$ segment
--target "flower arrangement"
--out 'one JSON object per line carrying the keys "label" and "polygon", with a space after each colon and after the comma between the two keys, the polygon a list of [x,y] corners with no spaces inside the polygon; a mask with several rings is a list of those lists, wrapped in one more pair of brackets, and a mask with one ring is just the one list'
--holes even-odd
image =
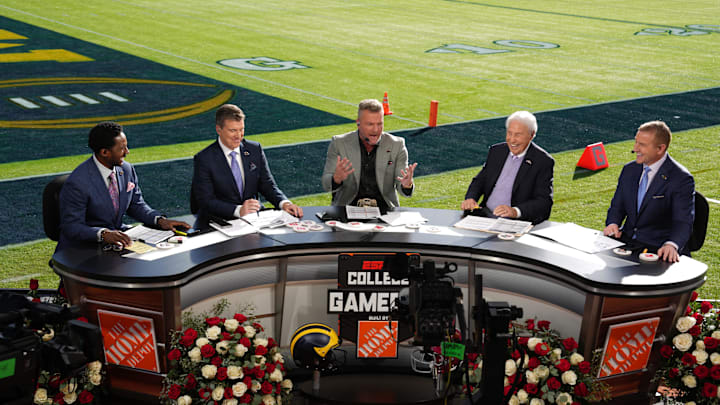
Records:
{"label": "flower arrangement", "polygon": [[285,378],[284,359],[275,340],[259,335],[264,330],[261,325],[241,313],[237,313],[231,318],[222,318],[218,316],[226,305],[221,303],[214,308],[214,316],[201,316],[201,320],[193,319],[192,314],[182,322],[187,327],[182,331],[172,332],[170,349],[167,356],[170,362],[170,368],[164,383],[161,399],[162,404],[177,404],[182,405],[199,404],[232,405],[240,404],[265,405],[288,403],[292,382]]}
{"label": "flower arrangement", "polygon": [[89,404],[96,403],[97,393],[103,381],[104,373],[102,367],[102,362],[95,361],[88,364],[79,371],[76,375],[69,377],[64,377],[59,373],[51,373],[45,370],[41,371],[33,399],[34,404],[41,405],[58,405],[78,403],[83,404]]}
{"label": "flower arrangement", "polygon": [[517,348],[509,347],[510,358],[505,363],[505,396],[510,396],[509,405],[523,404],[538,405],[554,403],[560,405],[578,405],[610,399],[608,386],[595,378],[598,363],[586,360],[581,354],[577,353],[578,343],[572,338],[562,339],[557,331],[550,329],[550,321],[529,319],[523,324],[513,323],[515,328],[530,333],[532,337],[519,337]]}
{"label": "flower arrangement", "polygon": [[670,344],[663,345],[660,350],[663,361],[656,375],[656,379],[665,389],[661,390],[666,398],[666,403],[703,404],[717,404],[720,400],[720,332],[718,328],[718,312],[709,301],[697,302],[697,293],[693,291],[690,303],[686,309],[685,315],[678,319],[671,334]]}

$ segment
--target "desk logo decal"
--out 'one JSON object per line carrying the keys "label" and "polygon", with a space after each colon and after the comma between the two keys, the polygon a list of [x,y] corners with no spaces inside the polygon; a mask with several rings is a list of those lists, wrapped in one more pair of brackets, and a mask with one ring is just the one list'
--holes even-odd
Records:
{"label": "desk logo decal", "polygon": [[642,370],[647,364],[651,351],[656,332],[660,321],[659,317],[651,318],[613,325],[609,327],[603,352],[602,363],[598,374],[600,378]]}
{"label": "desk logo decal", "polygon": [[160,372],[153,319],[98,309],[98,319],[102,334],[105,351],[105,358],[107,363],[156,372]]}

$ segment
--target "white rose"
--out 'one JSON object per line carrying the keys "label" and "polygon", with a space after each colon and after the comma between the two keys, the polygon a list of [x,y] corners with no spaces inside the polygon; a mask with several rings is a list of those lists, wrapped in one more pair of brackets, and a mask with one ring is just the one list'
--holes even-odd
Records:
{"label": "white rose", "polygon": [[102,368],[102,363],[99,361],[94,361],[87,364],[87,367],[90,372],[100,372]]}
{"label": "white rose", "polygon": [[275,369],[271,374],[270,373],[269,380],[273,382],[278,382],[282,381],[283,377],[282,372],[279,368],[275,368]]}
{"label": "white rose", "polygon": [[571,364],[571,365],[576,366],[580,363],[584,361],[584,357],[578,353],[576,352],[575,352],[570,356],[569,360]]}
{"label": "white rose", "polygon": [[248,348],[241,344],[237,344],[235,347],[234,354],[237,357],[243,357],[248,350]]}
{"label": "white rose", "polygon": [[227,367],[227,374],[229,379],[233,380],[241,378],[243,378],[244,375],[241,367],[240,367],[232,365]]}
{"label": "white rose", "polygon": [[196,347],[200,348],[205,345],[210,343],[210,342],[207,338],[203,337],[199,338],[195,341]]}
{"label": "white rose", "polygon": [[261,384],[257,381],[253,381],[251,385],[251,391],[256,392],[260,390],[261,388]]}
{"label": "white rose", "polygon": [[256,338],[255,338],[253,342],[255,346],[263,346],[267,347],[268,344],[268,340],[264,338],[258,337]]}
{"label": "white rose", "polygon": [[572,385],[573,386],[576,384],[577,380],[577,376],[574,371],[570,370],[568,370],[561,375],[561,379],[564,384]]}
{"label": "white rose", "polygon": [[220,354],[224,354],[228,352],[229,348],[229,342],[224,340],[225,341],[222,341],[218,342],[215,348],[218,353]]}
{"label": "white rose", "polygon": [[65,394],[63,397],[64,402],[67,404],[73,404],[77,399],[77,393],[75,392],[70,392],[72,393]]}
{"label": "white rose", "polygon": [[47,394],[47,390],[43,388],[39,388],[35,391],[34,398],[34,403],[37,404],[42,404],[46,401],[48,400]]}
{"label": "white rose", "polygon": [[530,350],[533,351],[535,350],[536,345],[542,342],[542,339],[534,337],[530,338],[529,337],[527,345]]}
{"label": "white rose", "polygon": [[571,405],[573,401],[573,400],[570,394],[566,393],[560,393],[556,398],[556,404],[559,405]]}
{"label": "white rose", "polygon": [[515,362],[511,359],[507,359],[505,365],[505,375],[507,376],[511,376],[516,373],[517,369]]}
{"label": "white rose", "polygon": [[539,381],[539,376],[532,370],[526,370],[525,372],[525,376],[528,383],[533,384],[537,384]]}
{"label": "white rose", "polygon": [[216,375],[217,371],[217,367],[211,364],[207,364],[209,365],[204,365],[201,369],[202,376],[206,379],[214,379]]}
{"label": "white rose", "polygon": [[224,323],[225,330],[231,333],[235,331],[239,326],[239,322],[236,319],[232,318],[230,319],[226,319]]}
{"label": "white rose", "polygon": [[275,362],[284,363],[284,359],[281,353],[277,352],[275,353],[274,353],[272,357],[272,361]]}
{"label": "white rose", "polygon": [[697,385],[697,381],[694,375],[686,375],[681,378],[681,380],[686,387],[691,388],[695,388]]}
{"label": "white rose", "polygon": [[685,352],[692,347],[693,339],[691,335],[687,333],[683,333],[674,337],[672,342],[677,349],[683,352]]}
{"label": "white rose", "polygon": [[713,365],[720,365],[720,353],[715,352],[710,355],[710,360]]}
{"label": "white rose", "polygon": [[179,397],[177,400],[178,405],[191,405],[192,403],[192,399],[190,396],[186,395]]}
{"label": "white rose", "polygon": [[545,404],[544,400],[536,398],[531,399],[531,400],[529,405],[545,405]]}
{"label": "white rose", "polygon": [[100,385],[102,381],[102,375],[99,373],[92,373],[89,375],[89,379],[92,384],[96,386]]}
{"label": "white rose", "polygon": [[253,338],[255,336],[256,332],[255,328],[249,325],[244,327],[245,332],[245,336],[249,338]]}
{"label": "white rose", "polygon": [[237,405],[238,403],[239,402],[235,399],[234,398],[230,399],[225,399],[222,403],[222,405]]}
{"label": "white rose", "polygon": [[539,379],[543,380],[549,377],[550,371],[548,367],[544,365],[540,365],[533,370]]}
{"label": "white rose", "polygon": [[676,323],[676,327],[679,332],[684,333],[686,332],[695,325],[697,321],[694,317],[689,316],[685,316],[680,318],[679,318]]}
{"label": "white rose", "polygon": [[216,325],[211,327],[206,330],[206,337],[211,340],[217,340],[220,336],[222,331],[220,327]]}
{"label": "white rose", "polygon": [[54,335],[54,331],[52,328],[48,328],[48,332],[42,335],[42,341],[45,342],[46,342],[53,339],[55,334]]}
{"label": "white rose", "polygon": [[265,364],[267,359],[266,358],[264,355],[256,355],[252,357],[254,357],[254,361],[256,365],[261,365]]}
{"label": "white rose", "polygon": [[282,380],[281,384],[281,388],[286,389],[292,389],[293,385],[292,381],[288,379],[284,379],[286,380]]}
{"label": "white rose", "polygon": [[529,399],[529,395],[528,394],[524,389],[520,389],[517,394],[518,399],[520,404],[524,404],[528,403]]}
{"label": "white rose", "polygon": [[194,348],[188,352],[188,356],[192,362],[196,363],[201,361],[201,357],[202,359],[200,348],[196,347]]}
{"label": "white rose", "polygon": [[224,395],[224,387],[220,386],[217,386],[212,392],[212,399],[216,401],[219,401],[223,399]]}
{"label": "white rose", "polygon": [[509,401],[508,400],[508,405],[519,405],[520,403],[518,398],[516,395],[512,395]]}
{"label": "white rose", "polygon": [[550,358],[553,363],[557,362],[561,357],[562,355],[562,350],[559,348],[555,348],[557,349],[553,349],[550,353]]}
{"label": "white rose", "polygon": [[696,350],[691,353],[696,357],[697,364],[701,365],[705,364],[708,359],[708,353],[704,350]]}
{"label": "white rose", "polygon": [[705,350],[705,345],[703,340],[701,339],[700,339],[696,341],[695,344],[696,349],[701,350]]}
{"label": "white rose", "polygon": [[262,401],[263,405],[275,405],[276,403],[275,398],[271,395],[265,395],[262,397]]}
{"label": "white rose", "polygon": [[714,331],[713,333],[712,331],[711,337],[715,339],[720,339],[720,331]]}
{"label": "white rose", "polygon": [[242,382],[238,382],[231,387],[233,392],[234,397],[240,397],[244,395],[247,390],[247,385]]}

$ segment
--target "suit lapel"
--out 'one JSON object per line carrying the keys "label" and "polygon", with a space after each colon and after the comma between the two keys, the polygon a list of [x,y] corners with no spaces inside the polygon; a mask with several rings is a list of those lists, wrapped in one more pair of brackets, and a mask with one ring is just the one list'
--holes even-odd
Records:
{"label": "suit lapel", "polygon": [[359,143],[359,136],[358,131],[355,131],[355,136],[348,137],[348,143],[346,143],[345,148],[347,152],[347,155],[354,169],[353,176],[354,182],[357,190],[359,188],[362,166],[361,154],[363,151],[361,150],[363,146],[361,144],[359,148],[354,145]]}
{"label": "suit lapel", "polygon": [[[668,175],[671,163],[670,161],[670,157],[668,156],[662,166],[658,170],[649,186],[641,204],[639,212],[641,212],[647,205],[650,199],[652,199],[654,195],[657,195],[660,191],[664,189],[669,177]],[[637,189],[639,186],[639,176],[636,187]]]}
{"label": "suit lapel", "polygon": [[244,196],[252,194],[247,191],[256,189],[254,182],[255,177],[251,175],[253,166],[251,153],[246,146],[244,138],[239,147],[239,149],[241,156],[243,168],[243,175],[244,179],[242,200],[245,200]]}
{"label": "suit lapel", "polygon": [[519,168],[513,184],[512,195],[517,195],[517,191],[522,180],[531,168],[533,163],[533,160],[535,156],[534,151],[534,146],[531,142],[527,152],[524,156]]}
{"label": "suit lapel", "polygon": [[91,156],[88,162],[87,168],[88,174],[88,178],[92,187],[94,188],[96,193],[103,202],[103,204],[108,211],[111,212],[114,210],[108,187],[107,186],[94,161]]}
{"label": "suit lapel", "polygon": [[125,173],[122,167],[115,167],[114,170],[118,184],[119,200],[119,212],[124,212],[126,207],[128,206],[128,200],[130,195],[127,191],[128,179],[129,173]]}
{"label": "suit lapel", "polygon": [[[376,161],[375,173],[379,190],[381,195],[385,195],[384,185],[385,171],[395,169],[389,165],[388,165],[391,147],[392,146],[386,136],[382,136],[377,148],[375,157]],[[393,165],[398,163],[393,161]]]}
{"label": "suit lapel", "polygon": [[487,164],[488,168],[496,168],[498,169],[491,173],[491,178],[489,175],[488,179],[490,180],[487,184],[491,186],[487,192],[487,197],[491,193],[494,188],[501,173],[509,153],[509,149],[506,145],[502,145],[502,153],[499,154],[497,163],[488,161]]}

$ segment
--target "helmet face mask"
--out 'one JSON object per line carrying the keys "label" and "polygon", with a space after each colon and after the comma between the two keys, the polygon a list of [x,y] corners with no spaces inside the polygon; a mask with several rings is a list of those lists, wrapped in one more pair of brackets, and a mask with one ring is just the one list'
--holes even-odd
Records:
{"label": "helmet face mask", "polygon": [[325,324],[317,323],[310,323],[302,326],[296,330],[291,339],[291,354],[295,362],[298,366],[322,370],[328,368],[333,368],[334,358],[332,350],[338,347],[342,341],[334,330]]}

